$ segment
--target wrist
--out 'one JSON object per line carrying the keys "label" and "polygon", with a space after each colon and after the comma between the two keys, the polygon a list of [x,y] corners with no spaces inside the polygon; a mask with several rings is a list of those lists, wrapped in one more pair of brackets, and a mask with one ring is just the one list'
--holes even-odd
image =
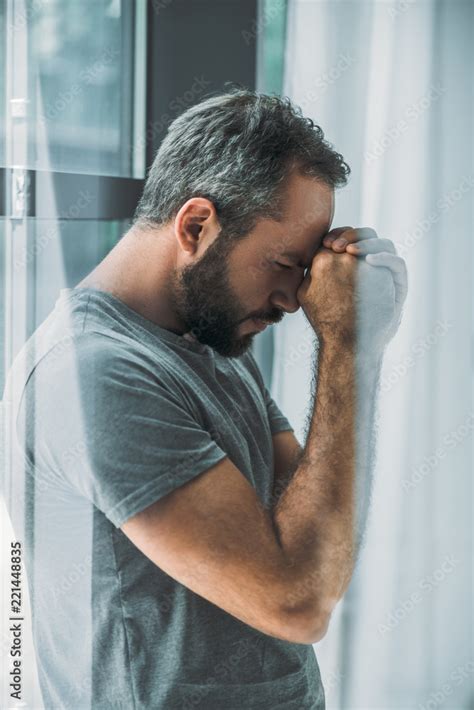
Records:
{"label": "wrist", "polygon": [[353,333],[339,329],[334,329],[331,333],[325,334],[318,334],[318,339],[320,344],[320,348],[329,354],[345,355],[349,355],[353,357],[356,351],[356,340]]}
{"label": "wrist", "polygon": [[355,356],[355,369],[359,383],[365,383],[371,380],[378,378],[382,365],[385,349],[378,347],[377,348],[367,349],[358,349],[358,350]]}

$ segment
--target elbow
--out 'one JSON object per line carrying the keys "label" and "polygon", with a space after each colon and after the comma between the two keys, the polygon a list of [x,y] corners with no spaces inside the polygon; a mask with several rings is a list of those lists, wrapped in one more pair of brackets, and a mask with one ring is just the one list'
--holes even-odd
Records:
{"label": "elbow", "polygon": [[290,642],[310,645],[321,641],[327,633],[331,614],[314,608],[314,605],[310,605],[290,608],[286,607],[281,608],[277,623],[277,632],[275,635]]}
{"label": "elbow", "polygon": [[318,624],[314,626],[311,630],[311,639],[308,643],[316,643],[322,640],[325,636],[328,630],[331,615],[328,615],[318,619]]}
{"label": "elbow", "polygon": [[[318,584],[318,590],[315,589],[316,585],[313,578],[306,578],[301,582],[294,575],[289,579],[287,574],[275,586],[275,591],[271,598],[272,603],[268,604],[269,599],[267,594],[265,608],[268,633],[278,638],[294,643],[311,645],[317,643],[323,639],[327,633],[332,613],[341,597],[334,588]],[[317,582],[321,575],[317,574]]]}
{"label": "elbow", "polygon": [[296,616],[293,625],[293,643],[314,644],[322,640],[328,631],[330,615],[325,616],[319,614],[310,616],[303,615],[302,617]]}

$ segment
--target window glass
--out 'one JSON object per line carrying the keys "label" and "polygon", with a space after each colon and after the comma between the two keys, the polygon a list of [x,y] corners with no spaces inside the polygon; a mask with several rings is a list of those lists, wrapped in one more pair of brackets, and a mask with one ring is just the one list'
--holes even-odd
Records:
{"label": "window glass", "polygon": [[261,44],[261,63],[259,80],[263,91],[267,93],[282,93],[284,65],[284,56],[286,36],[287,0],[261,0],[261,16],[260,20],[263,27],[259,40]]}
{"label": "window glass", "polygon": [[36,266],[35,292],[33,296],[35,307],[33,325],[35,329],[52,310],[59,295],[60,289],[74,287],[100,262],[119,240],[129,227],[129,223],[124,221],[105,222],[85,220],[62,221],[43,220],[35,222],[33,247],[30,255],[26,255],[22,267],[26,269],[28,258],[34,255]]}
{"label": "window glass", "polygon": [[0,1],[0,166],[5,166],[5,105],[6,97],[5,99],[6,57],[6,48],[5,7],[5,3]]}
{"label": "window glass", "polygon": [[133,174],[134,56],[134,21],[135,3],[128,0],[86,0],[65,2],[61,0],[28,0],[27,25],[29,52],[28,65],[30,73],[29,115],[34,125],[30,168],[129,177]]}

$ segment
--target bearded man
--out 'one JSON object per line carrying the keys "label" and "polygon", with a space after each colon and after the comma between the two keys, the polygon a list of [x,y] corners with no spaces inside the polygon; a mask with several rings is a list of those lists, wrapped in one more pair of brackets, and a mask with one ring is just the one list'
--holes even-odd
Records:
{"label": "bearded man", "polygon": [[[16,358],[6,390],[13,445],[9,508],[16,533],[23,543],[31,598],[39,678],[46,708],[287,710],[324,709],[324,693],[313,644],[325,636],[332,612],[349,584],[363,536],[372,474],[374,409],[383,350],[397,329],[406,292],[405,264],[391,243],[370,229],[332,228],[336,188],[346,184],[350,168],[325,139],[322,130],[287,100],[238,88],[206,99],[174,120],[154,159],[132,225],[106,257],[75,287],[62,290],[54,308]],[[269,393],[250,348],[256,333],[302,308],[314,331],[317,380],[304,447]]]}

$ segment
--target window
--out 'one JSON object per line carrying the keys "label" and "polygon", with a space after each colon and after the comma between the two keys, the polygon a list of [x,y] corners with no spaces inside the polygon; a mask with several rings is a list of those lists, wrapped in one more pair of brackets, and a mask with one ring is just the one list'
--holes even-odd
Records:
{"label": "window", "polygon": [[[0,397],[4,389],[5,375],[18,350],[53,308],[62,288],[73,287],[100,261],[126,231],[142,189],[145,170],[145,104],[146,0],[73,0],[8,0],[0,4],[0,102],[7,109],[0,111]],[[30,623],[24,623],[22,643],[23,672],[22,696],[38,709],[41,704]],[[0,533],[4,542],[0,558],[0,573],[6,585],[10,578],[9,541],[16,539],[2,498],[0,502]],[[3,667],[10,667],[8,608],[2,607]],[[9,452],[2,420],[2,404],[0,400],[0,466],[9,465]],[[8,674],[2,676],[0,707],[11,705]],[[23,604],[30,620],[27,578],[22,574]],[[30,514],[35,500],[25,497],[25,516]]]}

